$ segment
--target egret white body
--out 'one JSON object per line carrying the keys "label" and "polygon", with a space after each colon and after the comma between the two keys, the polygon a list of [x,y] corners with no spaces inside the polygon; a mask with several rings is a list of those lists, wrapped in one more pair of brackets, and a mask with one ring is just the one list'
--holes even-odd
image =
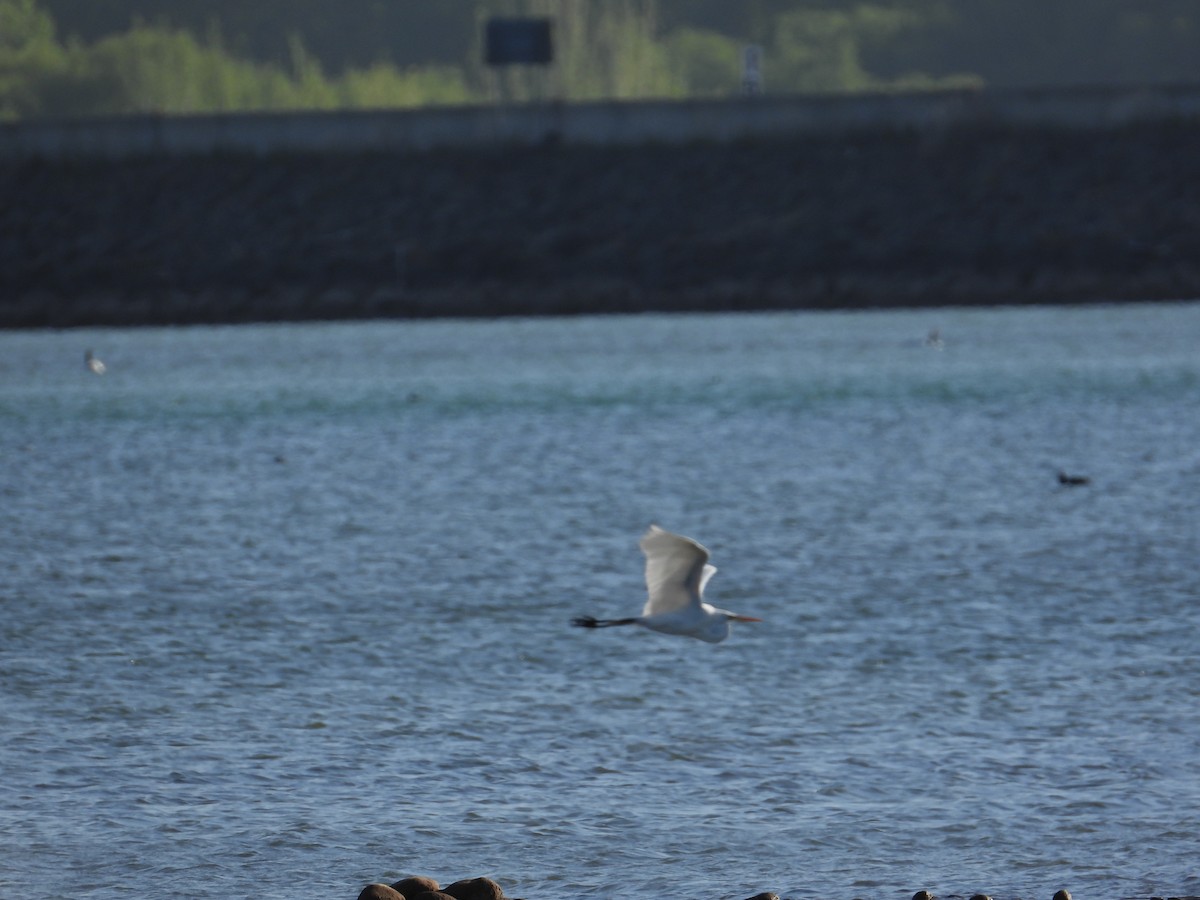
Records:
{"label": "egret white body", "polygon": [[589,616],[576,617],[571,623],[579,627],[594,628],[634,624],[662,633],[688,636],[711,643],[719,643],[729,636],[731,621],[760,622],[758,618],[736,614],[713,606],[703,601],[703,591],[708,581],[717,569],[708,563],[709,551],[692,539],[666,531],[652,524],[640,540],[640,547],[646,558],[645,574],[648,598],[641,616],[607,620],[599,620]]}

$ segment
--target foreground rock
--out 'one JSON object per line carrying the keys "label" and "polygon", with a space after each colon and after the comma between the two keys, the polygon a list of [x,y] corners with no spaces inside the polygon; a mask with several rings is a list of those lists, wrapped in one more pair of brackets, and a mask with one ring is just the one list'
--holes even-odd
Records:
{"label": "foreground rock", "polygon": [[435,893],[440,891],[440,884],[434,879],[422,876],[412,876],[400,880],[391,885],[394,890],[402,894],[407,898],[414,898],[424,893]]}
{"label": "foreground rock", "polygon": [[[370,884],[363,888],[357,900],[505,900],[505,895],[499,883],[485,877],[462,879],[440,889],[437,880],[426,877],[409,877],[389,885],[378,883]],[[936,896],[928,890],[919,890],[912,895],[912,900],[937,900]],[[767,891],[755,895],[746,900],[780,900],[780,895]],[[1071,893],[1063,888],[1053,894],[1052,900],[1071,900]],[[969,900],[992,900],[991,896],[983,893],[975,893]],[[1175,900],[1200,900],[1200,898],[1175,898]]]}
{"label": "foreground rock", "polygon": [[358,896],[358,900],[408,900],[405,896],[388,885],[380,883],[373,883],[364,887]]}
{"label": "foreground rock", "polygon": [[504,891],[498,883],[486,877],[463,879],[442,888],[437,880],[423,876],[410,876],[391,884],[375,883],[364,886],[357,900],[504,900]]}
{"label": "foreground rock", "polygon": [[502,900],[504,893],[499,884],[488,878],[481,877],[457,881],[444,888],[443,892],[458,900]]}

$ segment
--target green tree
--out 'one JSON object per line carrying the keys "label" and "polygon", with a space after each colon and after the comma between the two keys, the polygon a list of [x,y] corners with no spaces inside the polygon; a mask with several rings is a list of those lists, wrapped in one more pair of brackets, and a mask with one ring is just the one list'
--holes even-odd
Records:
{"label": "green tree", "polygon": [[208,42],[199,40],[187,31],[137,22],[126,31],[86,44],[76,40],[64,46],[55,41],[54,22],[31,0],[0,0],[0,26],[5,39],[0,45],[0,117],[13,118],[46,115],[66,116],[150,113],[177,114],[220,111],[416,106],[428,103],[461,103],[473,98],[460,69],[428,67],[401,72],[392,65],[380,63],[363,70],[351,69],[338,78],[327,77],[320,63],[295,34],[290,40],[290,61],[287,67],[238,59],[225,52],[219,32],[211,29]]}
{"label": "green tree", "polygon": [[17,52],[55,42],[55,27],[52,17],[40,9],[34,0],[0,0],[0,52]]}
{"label": "green tree", "polygon": [[335,107],[337,98],[336,91],[325,77],[320,61],[306,48],[298,34],[291,34],[289,38],[290,69],[303,105],[307,108],[325,109]]}
{"label": "green tree", "polygon": [[56,39],[54,22],[50,16],[39,8],[34,0],[0,0],[0,118],[7,119],[42,113],[43,98],[39,91],[39,83],[43,76],[54,76],[63,72],[67,64],[65,51]]}
{"label": "green tree", "polygon": [[454,67],[419,67],[401,71],[391,64],[378,63],[365,69],[349,69],[337,82],[339,105],[354,108],[413,107],[429,105],[449,105],[467,103],[474,99],[462,71]]}
{"label": "green tree", "polygon": [[742,69],[741,56],[743,43],[714,31],[685,28],[681,28],[668,35],[665,42],[669,64],[687,96],[728,96],[738,93],[741,87]]}

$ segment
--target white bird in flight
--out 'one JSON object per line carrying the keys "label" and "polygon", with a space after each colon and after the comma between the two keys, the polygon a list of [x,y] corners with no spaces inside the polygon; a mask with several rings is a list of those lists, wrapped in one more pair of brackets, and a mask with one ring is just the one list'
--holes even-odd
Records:
{"label": "white bird in flight", "polygon": [[709,551],[692,539],[666,531],[653,524],[640,540],[640,547],[646,558],[646,578],[648,598],[641,616],[607,620],[584,616],[573,619],[572,624],[579,627],[594,628],[635,624],[659,632],[693,637],[711,643],[721,642],[729,635],[731,621],[760,622],[758,618],[736,614],[703,602],[704,587],[717,569],[708,563]]}

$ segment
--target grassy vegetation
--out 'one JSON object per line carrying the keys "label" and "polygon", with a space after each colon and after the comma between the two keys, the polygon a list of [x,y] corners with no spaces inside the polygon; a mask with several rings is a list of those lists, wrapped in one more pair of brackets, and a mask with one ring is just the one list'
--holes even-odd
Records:
{"label": "grassy vegetation", "polygon": [[[716,31],[684,27],[662,33],[656,0],[481,0],[476,9],[476,35],[485,17],[498,14],[545,15],[554,19],[556,62],[548,68],[510,67],[499,71],[482,66],[478,44],[460,65],[432,64],[403,68],[387,60],[330,73],[295,32],[289,37],[287,59],[273,62],[252,59],[229,50],[215,21],[203,35],[163,23],[133,22],[127,30],[90,41],[60,38],[53,18],[36,0],[0,0],[0,119],[144,113],[175,114],[250,110],[387,108],[470,103],[494,100],[676,98],[733,95],[740,90],[743,41]],[[776,16],[765,51],[767,89],[776,92],[846,91],[979,82],[971,75],[936,78],[918,74],[884,78],[873,74],[864,62],[864,48],[894,40],[923,21],[920,15],[890,7],[860,4],[840,10],[804,6]]]}

